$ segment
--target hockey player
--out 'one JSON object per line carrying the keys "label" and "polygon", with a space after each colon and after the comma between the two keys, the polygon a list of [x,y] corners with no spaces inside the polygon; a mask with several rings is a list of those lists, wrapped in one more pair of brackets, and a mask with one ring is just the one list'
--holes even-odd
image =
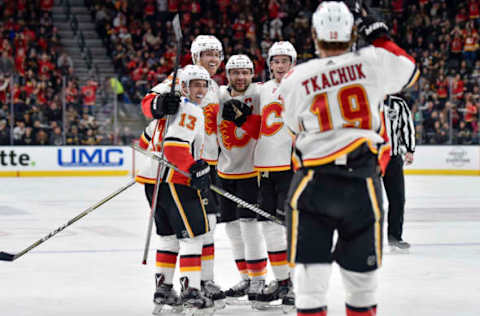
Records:
{"label": "hockey player", "polygon": [[[208,203],[206,207],[211,230],[204,236],[204,244],[202,252],[202,289],[206,296],[214,300],[217,308],[223,308],[225,305],[225,294],[221,290],[214,282],[214,233],[216,225],[216,215],[218,211],[216,200],[212,193],[208,190],[207,194],[208,198]],[[216,172],[214,167],[218,158],[218,146],[216,138],[216,128],[212,128],[212,113],[218,112],[218,86],[214,80],[210,80],[208,91],[200,104],[204,112],[206,123],[205,145],[202,158],[212,166],[211,171],[211,179],[213,182],[216,176]],[[211,77],[217,72],[223,57],[223,51],[221,42],[215,36],[207,35],[199,35],[193,40],[190,51],[192,55],[193,63],[206,69]],[[146,95],[142,101],[142,108],[145,115],[149,118],[161,118],[166,114],[176,113],[174,105],[170,110],[168,107],[163,111],[158,109],[159,100],[167,100],[174,97],[169,94],[173,76],[171,74],[166,80],[152,88],[149,94]],[[180,76],[182,71],[180,68],[179,74]],[[213,125],[217,124],[213,121]]]}
{"label": "hockey player", "polygon": [[[292,150],[292,140],[281,118],[283,109],[278,99],[277,90],[284,75],[295,65],[297,54],[295,49],[291,43],[286,41],[282,41],[273,43],[268,53],[267,63],[273,79],[262,85],[260,97],[260,114],[248,116],[247,120],[241,126],[249,135],[258,140],[255,147],[254,158],[255,169],[259,172],[259,180],[260,188],[259,197],[260,207],[273,215],[283,219],[285,215],[283,208],[293,173],[290,166]],[[289,306],[294,305],[294,298],[287,260],[287,247],[286,232],[284,227],[272,221],[259,217],[261,221],[269,259],[275,278],[269,285],[263,288],[261,293],[257,295],[255,307],[259,309],[267,309],[270,302],[281,299],[283,304]],[[241,110],[232,108],[225,112],[231,114],[225,118],[233,122]],[[229,104],[225,104],[225,111],[227,108]]]}
{"label": "hockey player", "polygon": [[[154,296],[155,309],[153,314],[159,314],[164,305],[169,305],[176,309],[181,304],[194,315],[207,315],[213,313],[213,301],[201,294],[201,258],[204,235],[209,232],[209,226],[201,192],[210,186],[209,172],[210,166],[200,157],[204,142],[204,119],[203,112],[199,105],[207,92],[210,79],[208,72],[202,67],[190,65],[184,68],[181,75],[181,91],[184,96],[179,100],[168,95],[162,100],[157,99],[157,110],[167,113],[177,106],[177,113],[170,113],[172,117],[168,122],[166,118],[153,120],[144,131],[141,138],[141,147],[157,152],[162,151],[167,160],[181,169],[191,173],[191,180],[170,168],[165,168],[159,188],[155,213],[155,221],[158,239],[156,282],[156,290]],[[150,161],[150,165],[141,172],[136,178],[138,182],[145,183],[145,190],[148,201],[152,203],[158,165],[157,161]],[[178,253],[180,254],[181,298],[176,295],[172,287],[172,282]],[[165,135],[162,148],[162,135]]]}
{"label": "hockey player", "polygon": [[[252,61],[245,55],[232,55],[226,65],[228,85],[220,87],[220,105],[219,112],[212,114],[214,119],[218,142],[220,149],[217,167],[219,185],[226,190],[233,193],[249,203],[255,204],[257,199],[257,173],[254,169],[253,156],[255,145],[255,139],[239,128],[247,118],[248,114],[258,114],[259,106],[259,93],[260,85],[252,83],[254,70]],[[248,294],[249,301],[254,301],[257,295],[264,286],[266,270],[266,253],[262,240],[261,231],[256,218],[256,214],[224,198],[220,198],[221,221],[226,223],[225,230],[231,243],[233,255],[242,280],[224,293],[229,298],[236,298]],[[232,122],[228,110],[233,106],[240,110],[241,114]]]}
{"label": "hockey player", "polygon": [[[322,2],[312,16],[312,35],[320,58],[297,66],[283,78],[279,93],[284,105],[284,120],[290,130],[296,135],[295,146],[296,159],[299,169],[294,175],[289,193],[288,201],[291,211],[287,212],[289,227],[289,261],[296,262],[294,283],[298,315],[326,316],[328,311],[326,297],[333,260],[339,264],[346,294],[346,315],[351,316],[376,316],[377,269],[381,266],[382,252],[382,222],[383,218],[379,169],[384,170],[389,157],[389,153],[381,108],[382,101],[385,95],[397,92],[415,82],[418,74],[413,58],[387,38],[388,30],[384,23],[379,22],[370,17],[363,17],[359,24],[359,32],[370,45],[353,52],[349,52],[356,34],[353,15],[343,2]],[[333,234],[336,229],[338,236],[337,242],[333,246]]]}

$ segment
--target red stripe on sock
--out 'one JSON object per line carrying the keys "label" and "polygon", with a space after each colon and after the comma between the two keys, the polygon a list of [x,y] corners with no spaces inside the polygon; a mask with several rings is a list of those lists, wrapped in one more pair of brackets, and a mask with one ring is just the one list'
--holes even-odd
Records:
{"label": "red stripe on sock", "polygon": [[245,260],[241,259],[239,260],[235,260],[236,265],[238,270],[243,271],[247,269],[247,265]]}
{"label": "red stripe on sock", "polygon": [[177,254],[171,253],[167,253],[159,251],[157,251],[156,258],[156,262],[160,262],[164,263],[175,264],[177,260]]}
{"label": "red stripe on sock", "polygon": [[287,252],[285,251],[281,251],[283,252],[269,253],[268,254],[268,255],[270,262],[278,262],[287,261]]}
{"label": "red stripe on sock", "polygon": [[202,251],[202,256],[213,256],[214,254],[214,246],[212,243],[211,245],[207,245],[203,246]]}
{"label": "red stripe on sock", "polygon": [[261,259],[263,260],[256,262],[258,261],[253,262],[247,261],[246,264],[248,270],[251,271],[261,271],[265,269],[267,265],[267,260],[265,259]]}
{"label": "red stripe on sock", "polygon": [[189,257],[184,256],[180,256],[180,268],[185,267],[190,267],[201,266],[201,257],[199,256],[187,256]]}

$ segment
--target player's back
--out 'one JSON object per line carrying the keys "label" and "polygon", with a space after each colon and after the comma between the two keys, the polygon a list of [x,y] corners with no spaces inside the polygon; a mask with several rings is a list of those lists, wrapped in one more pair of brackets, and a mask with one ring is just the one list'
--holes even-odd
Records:
{"label": "player's back", "polygon": [[313,60],[297,66],[283,79],[280,89],[280,94],[285,106],[284,118],[289,128],[297,134],[296,147],[300,152],[305,166],[328,163],[349,152],[366,142],[375,153],[375,144],[385,141],[379,134],[382,124],[380,112],[381,102],[386,94],[398,92],[411,81],[415,70],[415,65],[408,57],[398,56],[385,49],[369,46],[358,51],[332,57]]}

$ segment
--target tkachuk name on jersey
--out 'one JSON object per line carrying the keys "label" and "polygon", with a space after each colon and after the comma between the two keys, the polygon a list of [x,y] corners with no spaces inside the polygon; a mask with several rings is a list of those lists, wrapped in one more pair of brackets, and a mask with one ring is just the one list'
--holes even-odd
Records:
{"label": "tkachuk name on jersey", "polygon": [[331,87],[347,83],[361,79],[367,78],[362,69],[362,64],[360,63],[331,70],[326,73],[321,73],[321,75],[317,75],[309,78],[301,83],[304,87],[307,95],[314,92],[324,90]]}

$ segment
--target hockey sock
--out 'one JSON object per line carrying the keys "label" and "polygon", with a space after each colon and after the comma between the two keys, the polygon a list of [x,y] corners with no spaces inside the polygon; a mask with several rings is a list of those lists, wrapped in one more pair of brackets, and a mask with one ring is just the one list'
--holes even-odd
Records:
{"label": "hockey sock", "polygon": [[193,238],[186,238],[180,239],[180,273],[181,277],[188,277],[190,287],[195,288],[200,290],[201,268],[201,257],[203,240],[203,236],[198,236]]}
{"label": "hockey sock", "polygon": [[259,279],[264,279],[266,274],[267,257],[265,247],[263,242],[261,242],[262,236],[260,226],[256,219],[241,219],[240,224],[241,232],[245,246],[245,258],[249,276],[252,280]]}
{"label": "hockey sock", "polygon": [[[376,293],[378,285],[378,270],[367,272],[358,272],[350,271],[340,267],[340,270],[346,293],[346,305],[355,308],[360,308],[374,306],[377,304]],[[360,315],[371,315],[369,314],[357,314]],[[357,315],[356,313],[351,315]]]}
{"label": "hockey sock", "polygon": [[240,228],[240,224],[238,220],[231,222],[227,222],[225,225],[225,230],[228,237],[231,243],[233,256],[237,267],[243,280],[249,280],[248,272],[245,260],[245,251],[244,244],[242,238],[242,234]]}
{"label": "hockey sock", "polygon": [[374,316],[377,314],[376,311],[376,305],[368,307],[357,307],[349,306],[347,303],[346,306],[346,315],[349,316]]}
{"label": "hockey sock", "polygon": [[208,218],[210,230],[204,236],[201,260],[202,260],[202,267],[201,280],[205,281],[210,280],[214,281],[214,233],[216,225],[216,214],[208,214]]}
{"label": "hockey sock", "polygon": [[156,272],[163,274],[165,278],[164,283],[167,284],[172,284],[177,258],[179,248],[179,244],[178,240],[175,235],[170,235],[168,236],[158,236],[157,248],[156,259]]}
{"label": "hockey sock", "polygon": [[284,227],[274,222],[269,221],[267,222],[262,222],[263,229],[263,233],[265,238],[269,261],[274,275],[277,280],[285,280],[289,278],[289,267],[287,261],[287,247],[286,232]]}
{"label": "hockey sock", "polygon": [[297,263],[295,269],[293,285],[294,285],[294,291],[296,296],[295,300],[295,304],[297,308],[297,315],[302,315],[326,316],[327,312],[327,300],[326,296],[329,285],[329,281],[331,273],[331,264],[309,264]]}

